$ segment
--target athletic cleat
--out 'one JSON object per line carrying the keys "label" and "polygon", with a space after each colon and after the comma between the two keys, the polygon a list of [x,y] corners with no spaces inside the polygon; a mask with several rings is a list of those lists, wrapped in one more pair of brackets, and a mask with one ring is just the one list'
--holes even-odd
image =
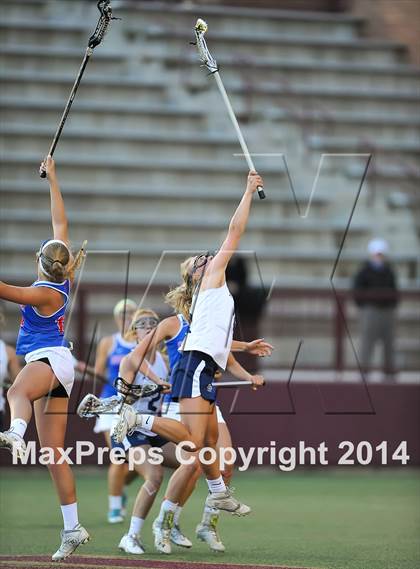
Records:
{"label": "athletic cleat", "polygon": [[24,439],[19,435],[11,430],[9,430],[4,432],[0,432],[0,448],[4,448],[9,449],[13,456],[22,461],[26,453],[26,445]]}
{"label": "athletic cleat", "polygon": [[125,534],[120,541],[119,545],[119,549],[127,553],[136,555],[140,555],[145,553],[144,548],[138,536],[134,535]]}
{"label": "athletic cleat", "polygon": [[245,516],[251,512],[251,508],[245,504],[243,504],[233,497],[233,492],[231,489],[227,488],[225,492],[211,493],[207,496],[206,503],[207,507],[223,510],[231,513],[238,516]]}
{"label": "athletic cleat", "polygon": [[117,443],[122,443],[125,438],[130,432],[134,430],[137,425],[137,415],[135,411],[130,405],[124,404],[121,409],[119,419],[113,426],[110,434],[112,439]]}
{"label": "athletic cleat", "polygon": [[108,523],[113,524],[121,523],[124,522],[124,517],[122,513],[122,510],[118,508],[119,509],[113,509],[108,511]]}
{"label": "athletic cleat", "polygon": [[59,548],[52,557],[52,561],[61,561],[65,559],[69,556],[76,550],[78,546],[86,543],[90,540],[90,536],[84,527],[79,524],[72,530],[62,530],[60,535],[61,537],[61,544]]}
{"label": "athletic cleat", "polygon": [[174,512],[168,511],[164,514],[162,522],[158,517],[153,523],[152,529],[154,534],[154,541],[155,549],[160,553],[168,555],[172,553],[170,541],[171,532],[173,525],[174,516]]}
{"label": "athletic cleat", "polygon": [[187,548],[191,548],[192,547],[192,543],[182,532],[179,526],[174,524],[171,530],[170,534],[170,538],[171,542],[178,546]]}
{"label": "athletic cleat", "polygon": [[211,550],[217,552],[225,552],[225,547],[221,540],[217,530],[217,525],[219,518],[219,513],[204,513],[202,522],[196,527],[196,538],[208,544]]}

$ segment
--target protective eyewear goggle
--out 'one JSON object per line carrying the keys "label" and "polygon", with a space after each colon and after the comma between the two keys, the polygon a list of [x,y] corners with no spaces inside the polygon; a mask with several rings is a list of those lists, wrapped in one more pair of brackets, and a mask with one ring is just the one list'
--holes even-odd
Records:
{"label": "protective eyewear goggle", "polygon": [[156,328],[159,323],[159,319],[158,319],[154,317],[144,317],[139,319],[134,323],[133,328],[136,330],[141,330],[152,329]]}
{"label": "protective eyewear goggle", "polygon": [[193,271],[193,274],[196,270],[204,266],[205,266],[208,261],[209,257],[213,257],[213,253],[209,252],[207,252],[203,254],[196,257],[194,261],[192,273]]}

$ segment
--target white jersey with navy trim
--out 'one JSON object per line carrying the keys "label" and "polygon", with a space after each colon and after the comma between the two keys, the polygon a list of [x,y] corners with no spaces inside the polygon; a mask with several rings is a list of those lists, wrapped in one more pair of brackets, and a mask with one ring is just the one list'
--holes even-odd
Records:
{"label": "white jersey with navy trim", "polygon": [[[133,407],[137,413],[145,413],[155,415],[159,413],[162,405],[163,395],[160,393],[156,394],[156,395],[139,399],[133,403]],[[156,351],[155,362],[150,367],[155,374],[163,380],[166,380],[168,373],[168,369],[164,359],[160,352]],[[156,385],[153,381],[139,372],[136,376],[134,381],[134,385],[148,385],[146,384]],[[155,433],[150,432],[148,436],[155,436]],[[141,432],[145,432],[143,428]]]}
{"label": "white jersey with navy trim", "polygon": [[234,311],[234,300],[230,293],[226,283],[220,287],[203,290],[199,290],[193,297],[192,304],[192,320],[189,331],[183,349],[184,352],[193,351],[200,351],[211,356],[221,369],[225,369],[232,342],[234,322],[235,318]]}

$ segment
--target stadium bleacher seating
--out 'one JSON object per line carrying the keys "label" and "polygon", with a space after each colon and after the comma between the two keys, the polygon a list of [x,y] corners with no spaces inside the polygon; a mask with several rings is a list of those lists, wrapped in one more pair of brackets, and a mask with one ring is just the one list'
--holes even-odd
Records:
{"label": "stadium bleacher seating", "polygon": [[[194,47],[189,44],[197,15],[209,20],[208,40],[237,113],[257,167],[265,177],[268,200],[255,203],[243,249],[258,252],[259,268],[266,284],[276,277],[276,286],[326,287],[366,163],[366,154],[374,155],[335,276],[335,286],[348,286],[372,234],[388,238],[401,286],[412,289],[420,277],[418,266],[420,203],[415,197],[419,179],[420,130],[419,109],[420,70],[408,62],[403,44],[366,38],[361,34],[362,20],[351,15],[205,6],[121,1],[112,3],[119,18],[91,59],[55,156],[76,247],[85,237],[94,253],[88,257],[85,276],[92,284],[124,282],[124,262],[117,273],[112,250],[132,250],[130,274],[133,283],[147,284],[164,250],[187,251],[217,247],[244,184],[246,169],[237,141],[214,82],[200,67]],[[49,145],[82,58],[86,41],[96,22],[95,2],[42,0],[1,0],[0,44],[1,170],[1,261],[3,279],[29,281],[33,276],[31,261],[38,242],[48,235],[48,194],[45,182],[37,178],[38,165]],[[327,312],[310,325],[318,343],[304,354],[305,361],[311,362],[327,340]],[[409,309],[402,319],[401,361],[413,361],[413,349],[409,341],[414,325]],[[180,252],[162,264],[154,279],[159,284],[175,283]],[[97,307],[88,306],[105,330],[111,328],[108,306],[114,297],[103,295]],[[268,335],[274,340],[281,332],[275,324],[279,304],[273,301],[268,310]],[[311,199],[311,190],[322,153],[340,153],[346,156],[326,159]],[[281,155],[285,156],[302,214],[310,204],[306,216],[299,215]],[[302,306],[289,316],[291,323],[310,317]],[[251,263],[253,283],[258,284],[260,276],[255,263]]]}

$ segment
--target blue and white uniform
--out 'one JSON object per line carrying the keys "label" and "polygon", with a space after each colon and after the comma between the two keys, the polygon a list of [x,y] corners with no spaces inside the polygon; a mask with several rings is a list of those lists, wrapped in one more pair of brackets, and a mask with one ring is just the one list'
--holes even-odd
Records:
{"label": "blue and white uniform", "polygon": [[[119,374],[119,367],[122,359],[133,350],[136,344],[135,342],[130,342],[124,339],[120,333],[115,333],[112,337],[112,344],[107,356],[106,365],[106,378],[107,382],[103,385],[100,396],[101,398],[105,398],[117,395],[117,391],[114,386],[114,382]],[[104,413],[99,416],[95,424],[94,431],[95,433],[106,432],[110,431],[113,417],[112,414]]]}
{"label": "blue and white uniform", "polygon": [[[131,435],[127,435],[121,444],[112,442],[113,448],[118,447],[128,450],[129,448],[144,445],[150,445],[156,447],[161,447],[169,441],[146,429],[138,428]],[[144,413],[156,415],[160,412],[164,395],[159,393],[152,396],[141,398],[134,402],[132,406],[137,413]],[[156,375],[165,380],[168,374],[168,368],[162,355],[157,351],[154,363],[150,367]],[[134,379],[133,385],[145,385],[149,384],[156,385],[150,379],[139,372]],[[112,417],[115,422],[120,418],[115,413]]]}
{"label": "blue and white uniform", "polygon": [[200,396],[211,402],[216,401],[216,390],[213,383],[215,374],[218,368],[225,370],[232,343],[234,320],[234,302],[226,283],[220,287],[200,290],[194,294],[192,302],[194,309],[190,329],[182,349],[182,356],[172,372],[171,379],[173,385],[172,392],[172,398],[176,401],[183,398],[194,398]]}
{"label": "blue and white uniform", "polygon": [[65,325],[65,315],[70,293],[70,282],[67,278],[63,283],[57,283],[43,280],[34,282],[31,286],[49,288],[60,292],[63,298],[63,305],[53,314],[46,316],[41,315],[33,305],[20,305],[22,318],[16,346],[16,354],[25,356],[26,363],[32,362],[47,358],[55,375],[65,390],[68,396],[70,396],[74,380],[74,372],[73,359],[69,348],[69,344],[64,335]]}
{"label": "blue and white uniform", "polygon": [[[181,358],[181,349],[189,330],[189,324],[181,314],[177,315],[179,322],[179,329],[176,335],[165,342],[167,353],[169,360],[169,365],[171,373]],[[162,408],[162,415],[169,418],[181,421],[180,406],[179,401],[172,401],[172,393],[168,393],[164,396]],[[222,413],[218,405],[216,404],[217,423],[225,423]],[[172,380],[172,373],[171,374],[171,382]]]}

